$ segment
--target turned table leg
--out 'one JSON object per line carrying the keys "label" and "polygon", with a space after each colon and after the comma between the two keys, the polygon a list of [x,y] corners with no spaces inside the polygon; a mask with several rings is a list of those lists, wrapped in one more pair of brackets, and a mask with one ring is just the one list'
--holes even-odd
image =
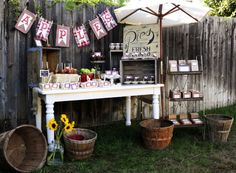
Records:
{"label": "turned table leg", "polygon": [[[46,102],[46,127],[48,124],[48,123],[53,117],[54,119],[54,103],[52,102]],[[52,144],[50,143],[54,142],[54,131],[49,129],[48,126],[47,129],[47,136],[48,144]]]}
{"label": "turned table leg", "polygon": [[158,94],[153,94],[153,103],[152,101],[153,107],[153,118],[155,119],[159,119],[160,118],[159,115],[159,105]]}
{"label": "turned table leg", "polygon": [[127,97],[126,98],[126,126],[130,126],[131,124],[131,97],[129,96]]}

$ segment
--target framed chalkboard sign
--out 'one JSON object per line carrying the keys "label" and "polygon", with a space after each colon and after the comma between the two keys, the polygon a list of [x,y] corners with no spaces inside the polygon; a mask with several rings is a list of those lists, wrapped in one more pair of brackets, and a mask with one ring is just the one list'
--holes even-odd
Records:
{"label": "framed chalkboard sign", "polygon": [[40,77],[49,77],[49,70],[40,70]]}

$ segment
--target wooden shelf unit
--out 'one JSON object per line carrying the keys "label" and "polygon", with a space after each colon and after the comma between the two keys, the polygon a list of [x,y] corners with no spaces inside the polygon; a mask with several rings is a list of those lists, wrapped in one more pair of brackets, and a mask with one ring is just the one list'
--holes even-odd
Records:
{"label": "wooden shelf unit", "polygon": [[[187,114],[191,112],[197,112],[199,111],[201,106],[202,106],[204,112],[204,96],[187,98],[183,98],[181,95],[181,98],[173,98],[169,97],[169,91],[177,89],[177,90],[184,91],[192,89],[195,89],[199,91],[203,94],[203,63],[202,58],[201,56],[198,60],[199,66],[199,71],[178,72],[170,72],[168,67],[169,61],[167,57],[166,76],[166,81],[167,81],[165,85],[166,89],[166,102],[167,108],[166,112],[168,119],[170,114],[174,114],[179,115],[177,114],[184,114],[189,115]],[[183,127],[199,127],[204,125],[204,123],[200,124],[196,124],[191,121],[191,118],[188,116],[187,120],[190,120],[191,124],[181,124],[181,120],[178,115],[177,118],[175,120],[179,122],[179,125],[175,125],[176,128]],[[198,88],[191,88],[192,86],[196,87]],[[189,110],[190,107],[193,110]],[[184,111],[181,110],[184,109]],[[198,105],[198,110],[197,108]]]}
{"label": "wooden shelf unit", "polygon": [[112,70],[112,68],[116,68],[118,70],[119,65],[119,61],[120,61],[123,55],[123,50],[118,50],[114,49],[109,51],[110,70]]}
{"label": "wooden shelf unit", "polygon": [[191,123],[193,124],[186,124],[174,125],[175,128],[180,128],[193,127],[200,127],[204,126],[204,123],[200,124],[195,124]]}
{"label": "wooden shelf unit", "polygon": [[169,101],[175,102],[186,101],[202,101],[203,99],[203,97],[200,97],[196,98],[169,98]]}
{"label": "wooden shelf unit", "polygon": [[168,72],[168,75],[201,75],[203,71],[191,71],[189,72]]}
{"label": "wooden shelf unit", "polygon": [[39,83],[41,79],[40,78],[40,69],[45,69],[48,63],[48,68],[49,72],[55,72],[58,63],[59,64],[61,61],[61,50],[60,48],[44,47],[35,47],[33,48],[28,49],[27,54],[27,82],[28,86],[38,86]]}

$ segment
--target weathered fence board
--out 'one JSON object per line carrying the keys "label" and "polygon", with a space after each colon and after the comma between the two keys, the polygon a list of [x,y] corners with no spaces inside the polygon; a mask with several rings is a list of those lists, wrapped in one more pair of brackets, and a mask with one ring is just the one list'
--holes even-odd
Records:
{"label": "weathered fence board", "polygon": [[[228,19],[216,17],[207,17],[200,23],[181,26],[164,29],[164,58],[168,57],[170,59],[192,59],[198,56],[203,56],[203,77],[204,105],[197,102],[193,105],[202,110],[204,107],[208,109],[216,107],[220,107],[235,103],[236,99],[235,82],[236,84],[235,74],[236,76],[235,58],[236,54],[235,49],[235,31],[236,19]],[[191,79],[187,86],[189,88],[201,85],[198,77],[196,77]],[[171,85],[175,88],[178,83],[171,84],[173,77],[169,77],[166,84],[170,86]],[[188,104],[188,109],[192,110],[191,104]],[[166,105],[166,110],[171,109],[173,107],[168,108],[169,105]],[[179,81],[180,87],[184,84]],[[180,109],[186,109],[183,105]],[[167,90],[165,94],[169,94]],[[178,112],[182,112],[179,109]]]}
{"label": "weathered fence board", "polygon": [[[167,28],[163,28],[164,54],[164,58],[169,57],[169,59],[183,59],[194,58],[199,55],[203,57],[204,72],[203,76],[205,108],[217,107],[235,103],[236,99],[236,93],[235,89],[236,83],[236,59],[236,19],[227,19],[215,17],[207,17],[200,23]],[[18,17],[11,13],[11,7],[8,7],[7,1],[0,1],[0,56],[0,121],[5,120],[14,127],[18,124],[27,122],[34,123],[34,118],[30,109],[30,95],[28,95],[28,88],[26,83],[27,65],[27,49],[34,46],[33,40],[37,23],[36,21],[27,35],[21,33],[13,28]],[[109,69],[109,42],[122,42],[123,25],[120,25],[108,33],[108,35],[98,41],[89,25],[88,21],[94,19],[98,13],[102,12],[106,7],[103,5],[92,7],[82,7],[79,9],[71,11],[65,10],[63,4],[57,4],[49,9],[45,1],[35,1],[37,4],[32,1],[28,1],[28,9],[34,13],[38,5],[42,10],[42,16],[55,22],[48,40],[51,45],[55,44],[55,33],[57,24],[62,24],[72,27],[84,24],[86,28],[91,42],[90,46],[79,48],[76,45],[72,32],[71,33],[70,48],[62,48],[62,62],[71,61],[76,68],[87,67],[93,67],[89,60],[91,51],[100,51],[104,53],[107,61],[103,68]],[[89,125],[102,124],[117,120],[123,119],[125,108],[125,98],[118,98],[116,99],[108,99],[81,101],[55,104],[55,114],[66,113],[81,125]],[[188,88],[193,87],[202,86],[198,77],[194,77],[188,84]],[[132,102],[133,107],[132,114],[132,118],[138,114],[137,103],[137,99],[133,97]],[[188,104],[187,107],[192,110],[196,107],[201,107],[198,102],[193,105]],[[26,0],[22,0],[20,9],[23,10]],[[3,127],[0,123],[0,131],[2,126]]]}
{"label": "weathered fence board", "polygon": [[0,42],[0,131],[4,129],[5,129],[5,121],[3,121],[7,118],[6,115],[6,101],[7,97],[6,92],[6,77],[7,73],[6,66],[6,43],[5,36],[6,32],[5,19],[5,6],[4,1],[1,1],[0,4]]}
{"label": "weathered fence board", "polygon": [[205,87],[204,91],[206,96],[205,99],[205,103],[207,108],[215,107],[219,107],[234,103],[235,101],[235,87],[231,87],[233,81],[235,81],[235,67],[232,62],[234,61],[235,53],[232,48],[233,48],[235,43],[232,40],[233,33],[235,23],[235,19],[229,19],[227,20],[223,18],[212,17],[207,19],[201,24],[203,25],[202,34],[202,41],[201,43],[203,48],[204,64],[204,79]]}

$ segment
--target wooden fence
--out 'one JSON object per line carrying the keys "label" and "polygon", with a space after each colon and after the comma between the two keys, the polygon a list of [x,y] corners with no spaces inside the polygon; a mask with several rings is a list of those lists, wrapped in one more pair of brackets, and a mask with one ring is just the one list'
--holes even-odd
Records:
{"label": "wooden fence", "polygon": [[[204,60],[204,86],[205,104],[206,108],[218,107],[228,105],[234,103],[236,99],[235,87],[236,83],[235,79],[236,73],[236,31],[235,27],[236,23],[236,19],[228,19],[213,17],[206,17],[202,23],[163,29],[164,35],[164,57],[169,57],[175,59],[194,57],[197,55],[202,55]],[[1,26],[0,31],[0,105],[0,131],[24,123],[34,123],[34,117],[30,108],[30,96],[28,93],[27,78],[27,49],[33,46],[33,38],[35,34],[36,23],[35,23],[27,35],[21,33],[13,28],[18,17],[13,12],[13,7],[8,6],[7,1],[0,1],[0,22]],[[90,46],[82,48],[77,48],[72,34],[70,48],[62,48],[62,60],[72,62],[75,67],[79,69],[82,67],[91,67],[89,56],[91,51],[100,51],[105,54],[107,62],[105,68],[109,67],[109,42],[122,42],[122,34],[123,30],[121,25],[112,30],[102,40],[97,40],[91,29],[88,25],[88,21],[93,19],[96,15],[104,10],[106,6],[102,5],[94,7],[84,7],[78,10],[68,11],[63,8],[63,4],[58,4],[52,7],[48,8],[44,1],[37,1],[38,4],[34,4],[32,0],[28,2],[28,10],[35,12],[36,7],[42,8],[42,15],[47,19],[53,20],[55,24],[63,24],[71,27],[76,25],[85,24],[91,42]],[[90,125],[106,123],[116,120],[123,119],[125,108],[124,98],[119,98],[115,99],[109,99],[78,102],[60,103],[55,103],[55,114],[66,113],[81,125]],[[49,38],[49,42],[54,45],[56,25],[53,24],[52,33]],[[132,101],[134,109],[132,113],[134,118],[137,113],[137,100],[135,97]],[[23,0],[19,9],[23,10],[27,1]]]}
{"label": "wooden fence", "polygon": [[203,84],[202,86],[204,98],[204,103],[201,107],[201,109],[207,109],[225,106],[235,103],[236,99],[236,63],[236,19],[230,19],[215,17],[206,17],[201,23],[195,24],[186,25],[170,28],[164,29],[164,55],[170,59],[193,59],[197,56],[202,56],[203,60],[203,80],[199,81],[199,78],[194,79],[190,82],[200,85]]}

